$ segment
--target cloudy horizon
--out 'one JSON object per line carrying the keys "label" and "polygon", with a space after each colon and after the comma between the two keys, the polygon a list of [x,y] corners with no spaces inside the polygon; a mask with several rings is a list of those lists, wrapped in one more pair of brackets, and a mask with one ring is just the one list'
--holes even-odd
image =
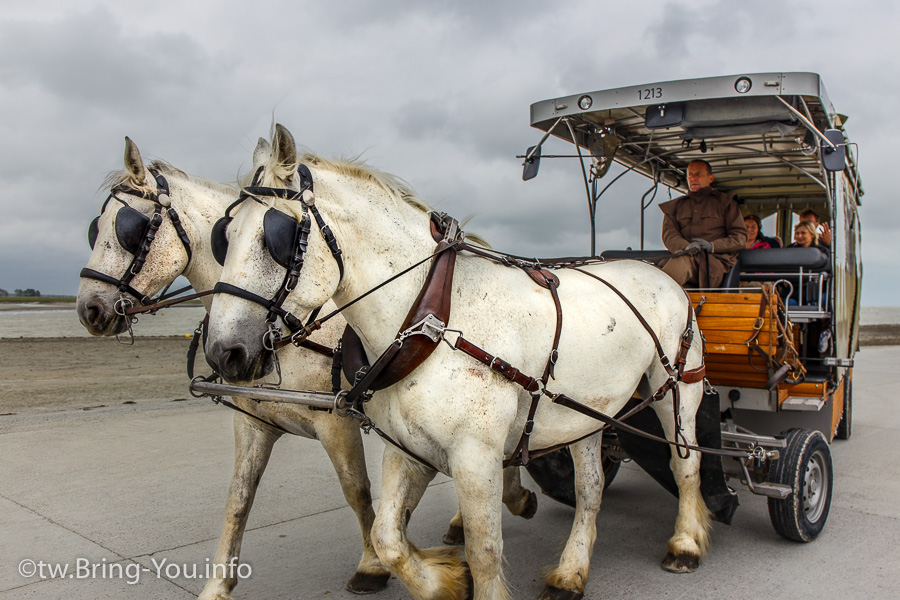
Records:
{"label": "cloudy horizon", "polygon": [[[850,116],[847,129],[858,151],[864,189],[861,214],[865,268],[863,305],[897,305],[893,258],[900,228],[887,128],[900,86],[894,79],[896,51],[885,50],[900,25],[900,8],[891,3],[819,1],[734,3],[721,0],[544,3],[535,1],[439,3],[338,1],[180,2],[159,0],[151,5],[105,1],[5,1],[0,24],[0,108],[3,126],[0,167],[0,289],[38,289],[43,294],[76,294],[79,272],[90,256],[85,234],[105,195],[100,188],[108,172],[121,169],[125,135],[134,139],[146,159],[160,158],[187,172],[228,183],[247,170],[257,138],[267,136],[273,120],[288,126],[300,145],[326,156],[361,156],[368,164],[403,178],[430,204],[459,218],[475,215],[469,226],[504,251],[537,256],[583,255],[590,251],[589,226],[580,167],[573,160],[544,161],[538,179],[522,183],[520,154],[542,134],[528,125],[531,103],[564,95],[658,81],[757,72],[813,71],[821,74],[837,111]],[[598,208],[597,249],[639,246],[639,201],[647,180],[618,184]],[[660,247],[658,208],[647,210],[647,247]],[[567,152],[566,144],[551,140],[545,152]]]}

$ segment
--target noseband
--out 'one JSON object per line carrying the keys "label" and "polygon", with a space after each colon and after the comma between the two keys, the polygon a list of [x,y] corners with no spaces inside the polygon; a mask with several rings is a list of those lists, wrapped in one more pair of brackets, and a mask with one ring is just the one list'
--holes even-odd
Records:
{"label": "noseband", "polygon": [[[166,205],[160,200],[161,195],[167,198],[170,193],[167,180],[158,172],[150,170],[157,184],[157,192],[148,192],[121,185],[112,188],[101,209],[101,217],[111,199],[115,199],[123,205],[116,215],[116,235],[120,246],[134,257],[123,275],[117,278],[93,269],[83,268],[80,273],[80,277],[100,281],[115,286],[122,295],[120,302],[124,305],[119,307],[117,302],[117,311],[124,315],[131,302],[124,294],[129,294],[143,305],[151,304],[154,300],[131,286],[131,281],[142,270],[154,239],[163,221],[163,209],[168,214],[186,251],[189,263],[192,257],[190,241],[177,212],[173,207]],[[117,196],[119,192],[140,197],[154,203],[154,212],[149,218]],[[92,250],[99,233],[99,215],[90,223],[88,231],[88,240]],[[157,299],[163,299],[168,285]]]}
{"label": "noseband", "polygon": [[[280,341],[281,334],[274,324],[279,317],[292,334],[303,328],[303,321],[283,308],[284,303],[297,284],[304,262],[311,226],[311,212],[337,264],[339,271],[339,283],[343,280],[344,268],[340,249],[332,232],[315,206],[312,175],[308,168],[301,164],[297,170],[300,181],[300,190],[256,186],[264,168],[258,168],[251,185],[243,190],[238,200],[228,207],[225,214],[213,227],[211,238],[213,253],[219,263],[224,264],[228,246],[227,229],[232,219],[231,211],[248,199],[265,204],[259,197],[278,197],[291,201],[300,201],[303,208],[303,215],[300,222],[283,212],[270,208],[264,216],[263,224],[265,245],[274,261],[286,269],[285,276],[279,289],[272,298],[268,299],[242,288],[223,282],[218,282],[212,292],[231,295],[256,303],[268,311],[266,319],[268,330],[265,336],[265,345],[268,350],[274,350],[276,342]],[[321,307],[311,313],[310,321],[315,320]]]}

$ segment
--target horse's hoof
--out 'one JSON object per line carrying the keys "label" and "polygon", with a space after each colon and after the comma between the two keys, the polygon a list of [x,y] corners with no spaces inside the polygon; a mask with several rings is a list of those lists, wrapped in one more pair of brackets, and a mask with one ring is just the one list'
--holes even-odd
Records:
{"label": "horse's hoof", "polygon": [[583,592],[578,592],[554,587],[547,585],[538,598],[538,600],[581,600],[584,596]]}
{"label": "horse's hoof", "polygon": [[450,545],[463,545],[465,542],[465,536],[463,526],[450,525],[446,533],[442,539],[443,543]]}
{"label": "horse's hoof", "polygon": [[528,489],[528,499],[524,510],[519,516],[527,520],[532,518],[536,513],[538,506],[537,494]]}
{"label": "horse's hoof", "polygon": [[356,572],[347,583],[346,589],[352,593],[361,595],[375,593],[381,591],[386,588],[391,573],[379,574],[371,574]]}
{"label": "horse's hoof", "polygon": [[677,556],[669,552],[666,556],[661,565],[664,570],[675,573],[690,573],[695,571],[699,566],[700,560],[698,556],[690,555],[683,555]]}

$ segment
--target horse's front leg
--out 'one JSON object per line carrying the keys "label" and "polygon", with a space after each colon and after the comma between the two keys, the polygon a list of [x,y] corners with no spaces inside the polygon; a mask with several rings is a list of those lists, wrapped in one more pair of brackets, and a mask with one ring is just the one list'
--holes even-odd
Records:
{"label": "horse's front leg", "polygon": [[451,457],[450,466],[463,517],[466,543],[465,552],[473,583],[475,600],[507,600],[509,596],[502,576],[502,554],[503,550],[502,529],[502,454],[496,449],[484,444],[471,443]]}
{"label": "horse's front leg", "polygon": [[407,523],[412,512],[418,504],[428,484],[434,477],[436,472],[413,461],[391,446],[386,446],[383,460],[382,495],[372,532],[372,540],[379,557],[384,565],[402,581],[414,598],[421,600],[463,600],[469,597],[469,584],[468,571],[459,549],[447,547],[420,551],[407,538]]}
{"label": "horse's front leg", "polygon": [[598,433],[570,446],[574,466],[576,501],[575,515],[571,532],[561,556],[558,566],[548,573],[545,579],[547,585],[538,600],[576,600],[583,597],[590,567],[591,558],[596,536],[596,518],[600,507],[604,483],[601,441],[602,433]]}
{"label": "horse's front leg", "polygon": [[[532,491],[525,487],[521,483],[519,466],[510,466],[503,469],[503,488],[502,501],[511,514],[530,520],[535,514],[538,506],[537,495]],[[458,511],[451,521],[447,532],[442,539],[445,544],[461,545],[465,542],[463,523],[461,512]]]}
{"label": "horse's front leg", "polygon": [[234,413],[235,452],[234,471],[227,498],[225,522],[211,570],[212,574],[198,600],[232,600],[231,592],[237,583],[235,575],[244,531],[260,480],[269,460],[274,443],[280,438],[281,432],[240,413]]}
{"label": "horse's front leg", "polygon": [[364,594],[380,591],[386,587],[390,574],[378,558],[371,540],[371,531],[375,518],[375,512],[372,506],[370,481],[368,477],[363,444],[358,425],[351,418],[342,418],[324,413],[319,413],[315,423],[316,432],[335,469],[346,500],[357,516],[362,536],[363,546],[363,553],[356,571],[345,587],[353,593]]}
{"label": "horse's front leg", "polygon": [[[708,550],[711,524],[710,513],[701,494],[700,483],[701,452],[690,451],[688,458],[681,458],[677,449],[673,447],[670,465],[679,491],[679,506],[674,535],[668,542],[668,552],[662,564],[663,569],[679,573],[691,572],[697,569],[701,559]],[[682,438],[676,439],[676,428],[672,402],[661,402],[653,404],[668,440],[697,445],[695,424],[697,411],[702,397],[703,383],[688,384],[680,383],[680,410]]]}

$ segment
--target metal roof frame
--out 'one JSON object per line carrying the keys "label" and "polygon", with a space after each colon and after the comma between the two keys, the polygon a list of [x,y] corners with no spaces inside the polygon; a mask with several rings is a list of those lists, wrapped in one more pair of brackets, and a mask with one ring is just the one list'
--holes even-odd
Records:
{"label": "metal roof frame", "polygon": [[[820,140],[822,130],[834,128],[842,129],[848,150],[846,175],[860,197],[863,193],[859,180],[855,155],[843,129],[845,118],[835,111],[819,75],[812,73],[758,73],[664,82],[577,94],[531,104],[531,125],[551,135],[589,150],[591,139],[596,142],[597,136],[613,135],[619,142],[613,161],[651,178],[660,176],[664,184],[686,193],[685,169],[692,160],[704,160],[712,164],[717,189],[733,193],[745,203],[771,206],[776,199],[781,206],[825,206],[829,205],[828,174],[821,165],[819,146],[830,142]],[[647,108],[658,110],[680,103],[707,101],[747,106],[754,104],[754,98],[777,97],[794,117],[785,136],[778,132],[754,133],[741,132],[722,137],[688,140],[683,139],[686,128],[679,124],[660,129],[649,129],[644,122]],[[750,89],[739,93],[736,84],[740,80],[747,80]]]}

